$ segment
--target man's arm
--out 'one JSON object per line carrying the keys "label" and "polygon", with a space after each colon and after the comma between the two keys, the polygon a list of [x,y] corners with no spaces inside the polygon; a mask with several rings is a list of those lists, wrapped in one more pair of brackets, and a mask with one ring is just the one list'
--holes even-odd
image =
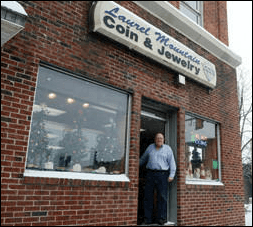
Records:
{"label": "man's arm", "polygon": [[176,171],[176,165],[172,149],[170,155],[170,156],[168,161],[170,169],[169,182],[171,182],[174,178]]}
{"label": "man's arm", "polygon": [[149,151],[148,151],[150,146],[148,146],[148,147],[140,159],[139,164],[141,167],[143,165],[148,161]]}

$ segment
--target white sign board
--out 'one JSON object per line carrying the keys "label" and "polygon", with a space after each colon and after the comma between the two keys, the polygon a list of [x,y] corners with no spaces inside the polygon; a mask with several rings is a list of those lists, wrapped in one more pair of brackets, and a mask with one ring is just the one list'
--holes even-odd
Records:
{"label": "white sign board", "polygon": [[187,47],[159,29],[150,24],[144,20],[123,7],[111,1],[97,1],[92,7],[90,21],[92,27],[92,31],[100,33],[140,53],[153,59],[158,62],[171,68],[182,74],[191,78],[209,87],[214,88],[216,85],[216,70],[214,64],[199,55]]}

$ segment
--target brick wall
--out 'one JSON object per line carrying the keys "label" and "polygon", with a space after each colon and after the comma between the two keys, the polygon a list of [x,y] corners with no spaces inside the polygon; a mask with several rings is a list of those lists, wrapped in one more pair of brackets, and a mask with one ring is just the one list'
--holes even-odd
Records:
{"label": "brick wall", "polygon": [[[205,58],[215,64],[218,76],[217,87],[210,92],[198,83],[186,78],[186,86],[178,85],[175,80],[175,72],[98,34],[88,32],[88,19],[91,2],[83,1],[60,2],[56,1],[47,2],[35,1],[21,2],[29,16],[24,30],[1,48],[1,191],[1,225],[135,225],[137,221],[139,140],[141,100],[144,96],[179,108],[177,125],[178,151],[178,225],[244,225],[244,216],[243,203],[244,199],[240,147],[239,129],[235,70],[222,62],[174,30],[163,24],[164,30]],[[40,61],[46,62],[81,75],[87,78],[94,79],[133,92],[132,97],[130,132],[129,172],[130,182],[125,183],[44,178],[23,177],[25,163],[33,102],[39,65]],[[207,186],[185,185],[184,157],[185,137],[184,121],[185,111],[189,111],[212,119],[220,122],[221,144],[221,166],[223,186]],[[162,22],[154,18],[131,2],[123,2],[119,3],[154,25],[159,27]],[[226,31],[221,26],[220,33],[222,29],[225,35],[216,34],[226,43]],[[215,26],[210,24],[208,29],[215,35],[216,29],[216,21]],[[225,7],[223,3],[210,2]],[[220,19],[225,15],[220,12]]]}
{"label": "brick wall", "polygon": [[228,34],[227,13],[227,5],[226,1],[204,1],[204,7],[203,5],[204,15],[204,28],[208,31],[218,39],[227,45],[228,45]]}

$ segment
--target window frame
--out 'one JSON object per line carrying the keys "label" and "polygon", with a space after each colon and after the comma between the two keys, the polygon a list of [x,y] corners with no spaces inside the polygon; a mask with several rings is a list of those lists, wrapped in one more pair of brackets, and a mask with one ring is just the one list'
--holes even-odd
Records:
{"label": "window frame", "polygon": [[[39,66],[39,69],[42,67],[52,70],[56,72],[61,73],[82,81],[91,83],[95,85],[101,86],[108,89],[127,95],[126,125],[125,152],[125,173],[121,174],[108,174],[110,173],[105,174],[97,173],[75,172],[60,171],[42,170],[35,170],[26,168],[27,163],[28,153],[29,146],[27,146],[27,151],[25,164],[24,177],[44,177],[49,178],[72,179],[86,180],[103,181],[111,181],[130,182],[129,175],[129,160],[130,138],[130,133],[131,111],[132,96],[131,92],[126,91],[122,89],[114,87],[114,86],[103,83],[99,81],[88,78],[84,75],[81,75],[77,73],[73,73],[67,70],[45,63],[41,62]],[[32,112],[28,141],[30,138],[30,134],[32,129],[33,111]],[[35,85],[37,89],[38,78]],[[35,102],[35,97],[32,105],[34,106]],[[37,76],[39,75],[39,70],[38,71]],[[36,94],[36,90],[34,96],[34,98]],[[29,145],[29,140],[28,143]]]}
{"label": "window frame", "polygon": [[185,113],[185,117],[187,115],[192,117],[201,119],[210,123],[217,125],[217,129],[216,127],[217,133],[217,148],[218,164],[219,168],[218,169],[218,180],[196,179],[189,179],[185,177],[185,183],[191,185],[211,185],[224,186],[223,182],[222,184],[221,166],[221,154],[220,135],[220,122],[216,121],[213,120],[191,112],[186,111]]}
{"label": "window frame", "polygon": [[[179,11],[185,16],[194,22],[198,25],[202,27],[203,27],[203,1],[195,1],[197,5],[197,9],[192,8],[186,1],[180,1],[179,7]],[[183,11],[181,9],[181,5],[182,5],[188,10],[192,13],[197,16],[197,18],[198,22],[197,22],[190,18],[187,14],[183,13]]]}

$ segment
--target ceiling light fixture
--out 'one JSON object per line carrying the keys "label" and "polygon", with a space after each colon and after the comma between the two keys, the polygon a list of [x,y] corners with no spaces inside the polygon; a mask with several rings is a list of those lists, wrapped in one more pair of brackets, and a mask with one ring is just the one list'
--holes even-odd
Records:
{"label": "ceiling light fixture", "polygon": [[84,103],[83,106],[83,108],[88,108],[89,107],[89,103]]}
{"label": "ceiling light fixture", "polygon": [[68,98],[67,101],[67,103],[71,104],[75,102],[75,100],[71,98]]}
{"label": "ceiling light fixture", "polygon": [[55,99],[56,98],[56,94],[55,93],[51,93],[48,95],[49,99]]}

